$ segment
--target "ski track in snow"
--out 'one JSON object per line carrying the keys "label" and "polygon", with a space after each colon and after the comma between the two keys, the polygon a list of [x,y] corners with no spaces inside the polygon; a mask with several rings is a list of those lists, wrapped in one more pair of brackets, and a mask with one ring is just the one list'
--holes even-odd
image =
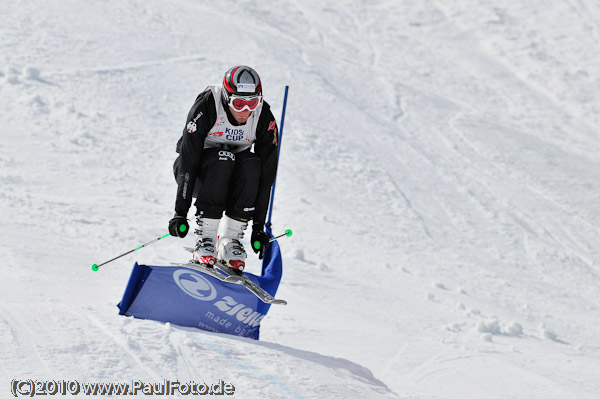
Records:
{"label": "ski track in snow", "polygon": [[[600,287],[599,139],[600,114],[597,41],[600,37],[600,7],[591,0],[497,4],[488,0],[428,1],[419,4],[361,0],[342,3],[307,1],[198,3],[130,0],[126,2],[8,3],[0,17],[0,198],[4,226],[0,238],[0,369],[5,389],[12,378],[46,378],[108,381],[173,379],[214,382],[221,378],[236,385],[236,397],[566,398],[595,398],[598,392]],[[172,211],[175,188],[171,168],[185,116],[197,93],[237,62],[251,65],[261,73],[266,99],[279,119],[284,85],[290,86],[274,213],[274,230],[294,229],[294,236],[281,242],[285,271],[278,295],[290,303],[284,308],[273,307],[262,325],[260,343],[118,316],[115,305],[123,293],[133,262],[156,264],[187,260],[182,250],[193,238],[163,240],[92,275],[89,266],[163,234]],[[258,263],[251,254],[250,272],[258,270]]]}

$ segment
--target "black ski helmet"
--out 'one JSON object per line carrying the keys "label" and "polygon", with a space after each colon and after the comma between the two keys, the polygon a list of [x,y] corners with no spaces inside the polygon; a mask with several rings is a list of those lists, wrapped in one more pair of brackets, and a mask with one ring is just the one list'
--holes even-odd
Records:
{"label": "black ski helmet", "polygon": [[262,96],[262,88],[260,78],[257,72],[248,66],[240,65],[231,68],[225,73],[223,81],[223,91],[224,99],[228,102],[230,95],[248,97],[257,95]]}

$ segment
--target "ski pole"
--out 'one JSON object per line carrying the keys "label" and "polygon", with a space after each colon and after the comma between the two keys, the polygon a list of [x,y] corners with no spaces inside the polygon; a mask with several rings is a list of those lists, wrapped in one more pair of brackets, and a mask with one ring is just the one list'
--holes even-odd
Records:
{"label": "ski pole", "polygon": [[[98,271],[100,267],[106,264],[118,259],[131,253],[145,247],[166,237],[170,235],[170,233],[168,233],[160,237],[154,239],[148,242],[143,244],[138,247],[120,255],[112,259],[100,264],[93,264],[92,266],[92,270],[96,272],[97,271]],[[184,232],[186,230],[186,226],[182,225],[181,227],[180,225],[180,231]]]}
{"label": "ski pole", "polygon": [[[290,237],[291,235],[292,237],[292,230],[288,229],[284,233],[280,235],[269,239],[269,243],[270,243],[284,236]],[[253,243],[254,248],[259,249],[260,249],[261,245],[260,240],[259,242],[258,240]]]}
{"label": "ski pole", "polygon": [[[289,86],[285,86],[283,105],[280,124],[278,134],[277,155],[277,159],[279,163],[280,154],[283,132],[287,102]],[[276,183],[276,177],[271,189],[271,195],[267,220],[266,224],[270,229],[271,223],[271,219],[273,210],[274,198]]]}

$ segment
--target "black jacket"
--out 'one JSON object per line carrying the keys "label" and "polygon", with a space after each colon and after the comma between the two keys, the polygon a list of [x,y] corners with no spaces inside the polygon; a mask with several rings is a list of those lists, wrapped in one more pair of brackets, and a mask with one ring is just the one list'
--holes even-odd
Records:
{"label": "black jacket", "polygon": [[[217,115],[213,93],[209,89],[199,94],[188,115],[182,136],[177,143],[177,151],[180,155],[179,172],[177,176],[178,187],[175,208],[176,215],[186,216],[191,206],[192,194],[201,163],[204,147],[204,143],[208,133],[216,123]],[[261,174],[253,219],[253,223],[263,225],[265,222],[269,204],[271,187],[275,179],[277,167],[277,139],[278,131],[276,122],[268,104],[264,101],[256,130],[256,138],[253,151],[261,161]],[[233,125],[239,125],[229,111],[229,107],[225,106],[228,119]],[[189,133],[187,129],[190,122],[194,122],[196,126],[195,132]]]}

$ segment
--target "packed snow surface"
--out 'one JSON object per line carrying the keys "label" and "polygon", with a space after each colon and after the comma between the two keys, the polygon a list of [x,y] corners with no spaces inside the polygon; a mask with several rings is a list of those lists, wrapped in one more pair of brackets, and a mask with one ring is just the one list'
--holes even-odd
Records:
{"label": "packed snow surface", "polygon": [[[11,380],[22,379],[123,382],[176,380],[212,383],[221,379],[235,386],[238,398],[420,398],[505,399],[597,398],[600,391],[600,65],[600,4],[591,0],[493,2],[484,0],[402,2],[393,0],[318,1],[52,0],[2,2],[0,17],[0,353],[0,397],[10,397]],[[165,233],[173,210],[176,188],[171,169],[177,141],[196,95],[237,63],[253,66],[262,76],[265,97],[279,119],[285,84],[290,86],[273,218],[274,234],[291,227],[295,235],[281,240],[285,271],[278,295],[290,304],[271,308],[258,342],[117,315],[117,308],[134,262],[158,265],[188,259],[183,247],[192,245],[193,237],[168,238],[93,272],[89,268]],[[260,265],[252,253],[249,270],[256,272]]]}

